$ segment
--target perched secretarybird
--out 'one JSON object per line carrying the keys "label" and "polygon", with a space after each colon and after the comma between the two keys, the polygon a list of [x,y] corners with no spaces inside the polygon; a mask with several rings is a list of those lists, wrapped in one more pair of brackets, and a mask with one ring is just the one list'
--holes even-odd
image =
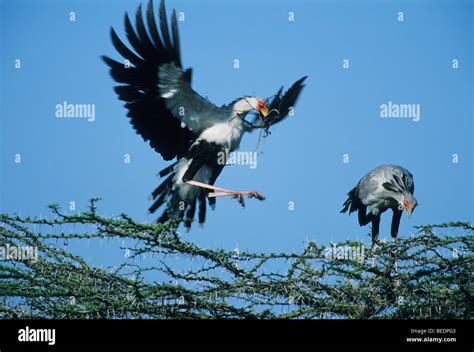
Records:
{"label": "perched secretarybird", "polygon": [[379,233],[380,217],[382,213],[391,208],[393,212],[391,227],[391,235],[395,242],[397,237],[401,218],[404,209],[407,213],[409,218],[416,207],[417,202],[413,195],[414,193],[414,183],[412,174],[406,169],[402,167],[394,165],[381,165],[376,168],[361,178],[355,187],[348,193],[348,197],[343,206],[341,213],[358,211],[358,218],[360,226],[364,226],[371,222],[372,224],[372,246],[376,245]]}
{"label": "perched secretarybird", "polygon": [[[152,0],[150,1],[146,13],[146,26],[142,13],[142,9],[139,5],[136,15],[136,28],[133,27],[127,13],[125,17],[125,31],[133,51],[124,44],[112,28],[111,33],[113,45],[123,58],[125,62],[119,62],[105,56],[103,58],[110,68],[110,72],[114,80],[120,84],[114,88],[120,100],[124,101],[133,126],[146,142],[166,160],[177,160],[158,174],[166,179],[154,190],[151,196],[154,202],[148,210],[152,213],[164,204],[166,208],[158,222],[164,222],[171,218],[184,218],[185,226],[189,228],[197,208],[199,209],[199,222],[204,223],[206,214],[206,199],[213,208],[217,196],[233,196],[243,204],[244,196],[248,196],[263,200],[263,196],[257,192],[238,192],[214,186],[216,180],[224,168],[226,160],[222,158],[238,148],[244,133],[257,129],[264,129],[268,132],[268,127],[283,120],[293,108],[295,103],[304,86],[304,77],[295,82],[286,93],[282,95],[282,87],[271,99],[264,99],[254,96],[247,96],[236,99],[229,104],[219,107],[213,104],[193,90],[191,86],[192,69],[182,69],[179,37],[176,13],[174,10],[171,17],[171,29],[168,25],[164,1],[161,1],[159,12],[159,27],[155,20]],[[249,122],[245,117],[251,112],[255,112],[255,116]]]}

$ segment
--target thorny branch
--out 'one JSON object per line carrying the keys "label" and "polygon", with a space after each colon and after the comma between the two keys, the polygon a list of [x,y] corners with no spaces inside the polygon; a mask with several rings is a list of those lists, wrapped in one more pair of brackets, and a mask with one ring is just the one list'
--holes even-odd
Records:
{"label": "thorny branch", "polygon": [[[411,319],[442,318],[473,319],[473,226],[463,222],[454,222],[438,225],[428,225],[417,228],[418,233],[412,237],[401,236],[396,244],[383,242],[375,254],[365,247],[365,259],[328,256],[328,247],[310,241],[300,253],[267,253],[237,252],[233,250],[203,248],[192,242],[183,240],[176,228],[179,223],[157,224],[145,224],[136,222],[125,214],[112,218],[97,214],[97,199],[92,199],[87,212],[68,216],[55,204],[49,206],[55,218],[49,220],[11,215],[0,215],[0,245],[5,256],[7,248],[36,248],[38,255],[37,260],[24,260],[4,258],[0,261],[0,318],[119,318],[176,318],[199,319],[226,318],[286,318]],[[115,239],[135,245],[120,248],[128,253],[126,260],[114,266],[106,268],[89,265],[86,259],[67,250],[66,245],[71,241],[88,241]],[[360,242],[347,241],[339,244],[337,248],[352,248],[363,246]],[[394,257],[398,257],[399,281],[393,267]],[[149,256],[151,266],[147,266],[139,259]],[[376,255],[376,266],[366,257]]]}

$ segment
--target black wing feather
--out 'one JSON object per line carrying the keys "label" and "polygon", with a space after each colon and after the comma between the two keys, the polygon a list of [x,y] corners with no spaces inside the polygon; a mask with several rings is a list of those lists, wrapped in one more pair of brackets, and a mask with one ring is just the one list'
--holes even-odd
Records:
{"label": "black wing feather", "polygon": [[147,9],[147,21],[149,28],[151,36],[155,45],[155,48],[159,49],[163,49],[163,44],[161,40],[158,32],[158,28],[155,20],[153,6],[153,2],[151,1],[150,0]]}
{"label": "black wing feather", "polygon": [[152,54],[154,50],[154,46],[150,39],[145,27],[144,20],[143,22],[142,8],[141,4],[140,4],[137,10],[136,15],[136,22],[137,32],[141,42],[142,42],[142,45],[146,48],[147,52]]}
{"label": "black wing feather", "polygon": [[125,29],[127,37],[134,50],[143,58],[149,56],[149,52],[147,52],[142,41],[139,39],[133,28],[128,15],[127,13],[125,16]]}
{"label": "black wing feather", "polygon": [[119,38],[115,32],[113,28],[111,30],[111,36],[113,44],[117,51],[126,59],[130,61],[133,65],[138,66],[142,65],[144,64],[143,60],[125,46],[121,40]]}
{"label": "black wing feather", "polygon": [[174,52],[176,56],[175,59],[177,62],[181,63],[180,50],[180,45],[178,29],[177,22],[176,12],[177,11],[173,10],[172,19],[172,28],[173,42]]}
{"label": "black wing feather", "polygon": [[[151,38],[147,32],[143,19],[141,6],[137,9],[135,30],[128,15],[125,16],[125,29],[128,40],[134,51],[130,50],[120,39],[115,31],[111,29],[112,43],[120,55],[132,64],[128,67],[124,64],[104,56],[103,59],[110,68],[110,73],[114,80],[121,84],[114,88],[120,99],[125,102],[125,106],[129,111],[127,115],[131,118],[131,123],[137,132],[166,160],[170,160],[176,157],[182,157],[196,137],[188,128],[181,128],[181,123],[166,106],[158,91],[159,69],[160,65],[172,63],[181,68],[179,49],[179,39],[176,19],[173,19],[173,35],[174,45],[171,43],[165,9],[164,2],[161,2],[159,18],[160,18],[160,28],[163,42],[160,37],[154,16],[152,1],[150,1],[147,8],[147,22]],[[191,71],[187,70],[184,75],[187,81],[191,82]]]}
{"label": "black wing feather", "polygon": [[267,122],[272,125],[281,121],[290,113],[290,109],[294,107],[299,96],[301,92],[305,85],[303,84],[307,77],[308,76],[304,76],[293,84],[289,90],[282,96],[283,87],[282,86],[274,97],[269,105],[269,109],[270,111],[274,109],[278,110],[278,112],[274,111],[269,114],[266,118]]}
{"label": "black wing feather", "polygon": [[160,20],[160,25],[161,33],[163,38],[164,46],[167,48],[173,48],[170,38],[167,20],[166,16],[166,12],[165,5],[164,1],[161,1],[159,14]]}

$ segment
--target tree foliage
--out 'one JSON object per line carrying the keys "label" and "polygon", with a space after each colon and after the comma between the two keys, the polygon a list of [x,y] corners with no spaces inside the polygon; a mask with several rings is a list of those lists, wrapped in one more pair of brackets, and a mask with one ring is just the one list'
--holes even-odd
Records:
{"label": "tree foliage", "polygon": [[[111,318],[186,318],[190,319],[239,318],[407,319],[446,318],[468,319],[473,317],[473,226],[463,222],[418,227],[415,236],[402,236],[397,243],[381,243],[374,253],[359,242],[349,241],[326,245],[310,242],[298,253],[256,253],[232,250],[205,248],[184,239],[176,229],[179,223],[157,224],[138,223],[125,214],[115,217],[105,217],[98,214],[97,199],[93,199],[86,213],[67,216],[57,205],[50,205],[53,215],[48,219],[33,218],[14,215],[0,215],[0,248],[28,248],[36,248],[38,255],[37,260],[4,259],[0,261],[0,318]],[[86,259],[70,252],[65,244],[71,241],[94,240],[117,239],[134,245],[122,248],[128,257],[113,267],[91,266]],[[343,258],[348,249],[359,249],[359,257]],[[398,273],[394,268],[395,259],[398,263]],[[149,261],[140,261],[146,255]]]}

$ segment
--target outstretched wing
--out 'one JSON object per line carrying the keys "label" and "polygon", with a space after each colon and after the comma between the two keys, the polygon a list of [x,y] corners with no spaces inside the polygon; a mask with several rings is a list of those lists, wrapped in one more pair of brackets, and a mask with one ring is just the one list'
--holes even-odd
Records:
{"label": "outstretched wing", "polygon": [[[129,49],[119,38],[112,27],[111,32],[112,41],[114,46],[124,59],[122,63],[105,56],[103,58],[110,68],[110,72],[114,80],[120,84],[114,88],[120,100],[124,101],[133,126],[145,141],[149,141],[151,146],[167,160],[182,156],[203,129],[220,116],[213,115],[217,108],[194,92],[191,87],[191,68],[182,73],[181,58],[176,13],[172,13],[171,34],[168,26],[164,1],[161,1],[159,13],[159,31],[154,15],[152,0],[150,0],[147,9],[146,20],[148,32],[143,19],[141,5],[137,8],[136,19],[136,29],[134,29],[127,13],[125,17],[125,28],[127,37],[133,50]],[[203,118],[198,114],[202,113]]]}
{"label": "outstretched wing", "polygon": [[293,109],[300,94],[305,85],[303,84],[307,77],[308,76],[304,76],[293,84],[289,90],[282,96],[283,86],[281,87],[268,105],[270,113],[265,119],[265,122],[268,126],[273,125],[283,120],[291,111]]}
{"label": "outstretched wing", "polygon": [[181,69],[173,62],[159,66],[159,82],[158,84],[160,96],[164,101],[167,108],[171,111],[173,115],[179,118],[181,124],[198,135],[207,128],[228,118],[230,114],[228,109],[220,108],[216,106],[195,92],[184,78]]}

